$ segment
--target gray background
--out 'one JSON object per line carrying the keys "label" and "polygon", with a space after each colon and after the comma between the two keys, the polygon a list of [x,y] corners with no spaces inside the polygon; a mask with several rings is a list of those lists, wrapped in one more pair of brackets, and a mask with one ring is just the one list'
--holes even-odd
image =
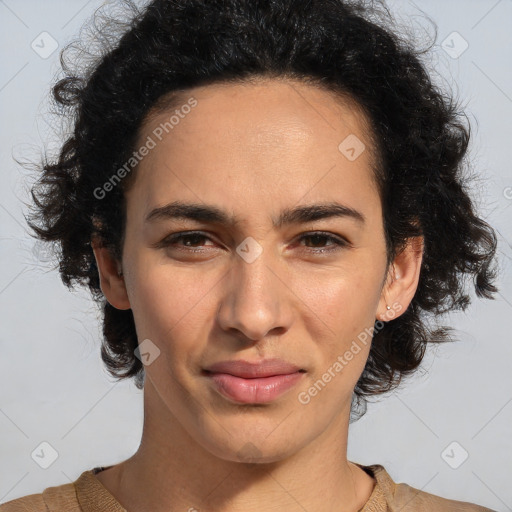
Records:
{"label": "gray background", "polygon": [[[60,49],[77,35],[80,27],[103,2],[96,0],[0,0],[0,92],[2,185],[0,189],[0,304],[0,349],[2,365],[0,392],[0,503],[75,480],[84,470],[125,460],[136,451],[142,431],[142,393],[130,382],[114,383],[103,368],[98,351],[101,333],[97,310],[85,290],[68,291],[48,262],[48,255],[30,238],[22,216],[31,174],[14,162],[13,157],[36,160],[45,143],[51,148],[55,134],[45,101],[54,74],[59,71],[58,58]],[[369,404],[367,415],[350,427],[349,459],[363,464],[382,463],[395,480],[444,497],[478,503],[498,511],[512,511],[512,373],[510,369],[512,350],[509,321],[512,316],[512,173],[510,164],[512,97],[512,0],[431,0],[415,3],[403,0],[388,3],[395,15],[419,33],[433,33],[421,10],[433,18],[439,29],[429,64],[439,80],[459,92],[473,125],[472,162],[481,179],[475,191],[482,216],[498,231],[501,272],[495,301],[477,300],[463,313],[451,314],[445,321],[456,328],[460,341],[428,352],[420,371],[403,388]],[[40,41],[42,32],[48,32],[60,47],[45,59],[30,46]],[[45,39],[45,50],[50,49],[50,39]]]}

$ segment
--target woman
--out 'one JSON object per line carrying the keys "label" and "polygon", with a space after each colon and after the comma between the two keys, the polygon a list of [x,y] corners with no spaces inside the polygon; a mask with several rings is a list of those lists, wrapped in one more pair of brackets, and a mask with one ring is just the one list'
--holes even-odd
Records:
{"label": "woman", "polygon": [[472,276],[478,296],[492,299],[496,242],[494,230],[478,217],[463,184],[462,172],[469,134],[456,105],[435,88],[413,49],[374,19],[378,13],[360,3],[320,0],[226,0],[222,2],[154,0],[136,17],[117,45],[81,77],[71,73],[52,88],[57,102],[76,113],[73,135],[63,145],[58,162],[45,162],[43,176],[33,192],[36,208],[30,224],[42,240],[61,244],[60,272],[65,284],[86,283],[104,310],[102,358],[113,377],[133,379],[144,392],[144,430],[139,450],[120,464],[84,471],[77,481],[8,502],[0,510],[152,511],[205,510],[213,511],[264,510],[298,511],[491,510],[479,505],[443,498],[394,481],[381,464],[366,466],[347,460],[348,428],[353,407],[371,396],[390,391],[418,368],[428,343],[450,341],[446,329],[428,329],[425,316],[467,307],[469,299],[463,290],[463,276]]}

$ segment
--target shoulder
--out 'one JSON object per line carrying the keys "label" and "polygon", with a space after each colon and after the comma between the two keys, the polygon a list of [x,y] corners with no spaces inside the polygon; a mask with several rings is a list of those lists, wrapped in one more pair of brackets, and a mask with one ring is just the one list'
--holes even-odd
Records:
{"label": "shoulder", "polygon": [[495,512],[490,509],[473,503],[449,499],[445,498],[422,491],[403,483],[396,484],[393,504],[404,512],[415,511],[430,511],[434,510],[440,512]]}
{"label": "shoulder", "polygon": [[10,501],[0,505],[0,512],[44,512],[49,511],[45,504],[41,493],[39,494],[35,494],[29,495],[16,499]]}
{"label": "shoulder", "polygon": [[73,483],[69,483],[63,485],[46,488],[42,493],[34,494],[29,495],[15,499],[0,505],[0,512],[57,512],[61,511],[70,512],[81,512],[76,495],[76,490]]}
{"label": "shoulder", "polygon": [[491,509],[469,502],[453,500],[428,493],[413,487],[405,483],[395,483],[391,477],[383,466],[378,464],[374,464],[370,466],[365,466],[357,464],[363,469],[373,476],[377,483],[373,494],[363,512],[373,512],[373,510],[379,510],[407,512],[430,512],[435,510],[437,512],[496,512]]}

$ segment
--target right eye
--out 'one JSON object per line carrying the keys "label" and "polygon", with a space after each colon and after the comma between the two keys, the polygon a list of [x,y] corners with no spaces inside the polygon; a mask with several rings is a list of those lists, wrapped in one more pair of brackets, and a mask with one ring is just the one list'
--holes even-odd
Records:
{"label": "right eye", "polygon": [[[202,232],[195,231],[197,232],[185,232],[175,233],[168,236],[161,241],[160,243],[156,246],[160,248],[165,247],[175,247],[181,250],[192,252],[206,252],[202,250],[194,250],[194,245],[202,245],[200,241],[206,240],[210,240],[212,239]],[[187,243],[187,245],[181,244],[179,242],[180,240]]]}

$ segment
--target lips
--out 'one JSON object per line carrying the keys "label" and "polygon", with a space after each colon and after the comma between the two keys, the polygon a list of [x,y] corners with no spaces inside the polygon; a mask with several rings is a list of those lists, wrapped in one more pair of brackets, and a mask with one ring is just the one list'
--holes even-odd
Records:
{"label": "lips", "polygon": [[278,375],[284,375],[306,371],[297,366],[281,359],[267,359],[259,362],[251,362],[243,360],[225,361],[218,362],[206,368],[206,372],[228,374],[247,379],[268,377]]}
{"label": "lips", "polygon": [[244,404],[259,404],[271,402],[275,400],[297,385],[304,376],[305,370],[295,365],[279,359],[269,359],[253,363],[241,360],[233,361],[224,361],[213,364],[203,371],[203,375],[205,375],[218,393],[231,401]]}

